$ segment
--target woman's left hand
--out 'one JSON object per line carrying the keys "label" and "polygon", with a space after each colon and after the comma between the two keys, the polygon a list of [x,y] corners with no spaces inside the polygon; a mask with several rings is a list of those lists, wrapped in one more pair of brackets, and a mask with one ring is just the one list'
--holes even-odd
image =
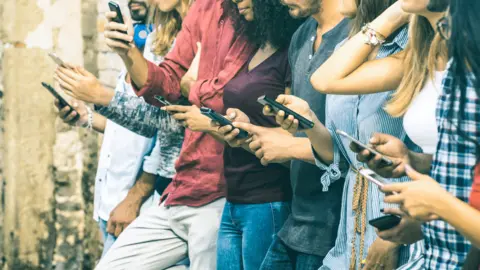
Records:
{"label": "woman's left hand", "polygon": [[187,128],[193,131],[204,132],[215,131],[219,128],[212,127],[210,118],[202,114],[201,113],[199,108],[194,105],[190,106],[174,105],[169,106],[165,106],[161,108],[172,114],[173,118],[180,122]]}
{"label": "woman's left hand", "polygon": [[81,67],[67,68],[60,66],[56,69],[54,77],[64,91],[69,95],[76,99],[95,104],[106,106],[110,103],[114,95],[114,91],[104,88],[95,76]]}
{"label": "woman's left hand", "polygon": [[368,251],[367,258],[361,264],[365,266],[361,269],[376,270],[381,270],[394,269],[397,267],[398,259],[398,249],[399,245],[392,242],[387,241],[377,238],[370,247]]}
{"label": "woman's left hand", "polygon": [[413,170],[410,166],[406,165],[406,173],[412,180],[412,182],[386,185],[381,190],[386,193],[397,193],[385,197],[385,202],[401,204],[401,209],[410,216],[418,220],[425,222],[438,219],[439,214],[438,207],[442,204],[442,200],[451,195],[444,189],[433,179],[426,175],[421,174]]}

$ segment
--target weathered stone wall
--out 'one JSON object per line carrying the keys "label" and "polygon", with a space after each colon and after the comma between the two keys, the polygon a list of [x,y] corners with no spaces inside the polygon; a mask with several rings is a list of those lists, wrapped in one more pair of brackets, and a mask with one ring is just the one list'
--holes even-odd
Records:
{"label": "weathered stone wall", "polygon": [[[104,13],[108,9],[107,0],[0,0],[0,192],[0,266],[4,269],[92,269],[101,254],[101,243],[96,223],[92,219],[94,178],[96,170],[99,140],[97,135],[82,129],[69,127],[57,119],[53,106],[53,98],[39,85],[40,81],[52,82],[54,65],[47,55],[47,51],[54,51],[65,60],[77,64],[84,65],[86,69],[98,76],[105,85],[113,88],[122,63],[119,58],[108,49],[103,39]],[[127,1],[123,0],[120,4],[125,5]]]}

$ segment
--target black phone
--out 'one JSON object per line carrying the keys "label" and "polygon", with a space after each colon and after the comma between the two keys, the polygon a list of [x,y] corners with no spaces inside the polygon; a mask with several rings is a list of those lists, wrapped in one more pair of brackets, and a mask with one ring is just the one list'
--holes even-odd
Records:
{"label": "black phone", "polygon": [[294,116],[294,118],[298,120],[299,124],[299,127],[301,130],[310,129],[314,127],[314,123],[283,105],[270,98],[265,95],[258,97],[257,102],[263,105],[264,106],[270,106],[276,113],[281,110],[285,112],[286,116],[290,115]]}
{"label": "black phone", "polygon": [[[44,82],[41,82],[42,86],[48,90],[59,102],[60,107],[63,108],[67,106],[71,109],[70,112],[75,111],[76,113],[76,111],[58,92],[50,85]],[[77,112],[77,116],[73,119],[74,121],[78,120],[79,116],[78,112]]]}
{"label": "black phone", "polygon": [[427,9],[432,12],[442,12],[446,11],[450,3],[450,0],[429,0],[429,4],[427,5]]}
{"label": "black phone", "polygon": [[116,12],[116,17],[112,20],[115,22],[121,24],[125,24],[121,10],[119,4],[114,1],[110,1],[108,4],[111,12]]}
{"label": "black phone", "polygon": [[386,215],[384,216],[370,220],[369,223],[370,225],[375,227],[376,228],[380,231],[391,229],[398,225],[402,218],[396,215]]}
{"label": "black phone", "polygon": [[393,162],[377,151],[370,147],[362,143],[345,132],[341,130],[336,130],[336,133],[344,137],[353,143],[357,145],[357,147],[361,148],[366,149],[372,153],[372,155],[381,155],[382,157],[381,159],[383,164],[387,166],[389,166],[393,165]]}
{"label": "black phone", "polygon": [[[200,109],[202,114],[217,122],[222,126],[231,126],[235,128],[230,120],[219,114],[210,108],[203,107]],[[240,129],[239,128],[240,132],[237,136],[238,138],[243,139],[250,137],[247,131]]]}

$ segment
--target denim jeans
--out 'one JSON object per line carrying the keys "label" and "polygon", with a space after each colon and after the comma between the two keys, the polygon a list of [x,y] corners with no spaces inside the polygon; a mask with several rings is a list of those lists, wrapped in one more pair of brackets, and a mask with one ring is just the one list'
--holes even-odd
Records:
{"label": "denim jeans", "polygon": [[226,270],[258,270],[276,234],[281,228],[288,217],[290,213],[290,202],[276,202],[260,204],[238,204],[227,202],[224,209],[220,226],[217,245],[217,269]]}
{"label": "denim jeans", "polygon": [[102,235],[103,243],[104,246],[103,247],[102,257],[103,257],[113,244],[115,242],[116,238],[114,235],[108,233],[107,230],[107,221],[103,220],[104,219],[99,219],[98,224],[99,224],[99,228]]}
{"label": "denim jeans", "polygon": [[287,246],[276,236],[270,247],[268,252],[260,268],[258,269],[265,270],[316,270],[323,265],[322,264],[324,257],[319,256],[315,255],[307,254],[293,250]]}

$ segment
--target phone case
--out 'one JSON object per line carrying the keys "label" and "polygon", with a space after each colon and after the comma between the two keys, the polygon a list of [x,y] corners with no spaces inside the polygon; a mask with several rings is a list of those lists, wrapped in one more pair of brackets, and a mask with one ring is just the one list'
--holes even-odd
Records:
{"label": "phone case", "polygon": [[381,231],[386,230],[393,228],[399,224],[401,220],[401,218],[395,215],[386,215],[369,221],[369,224],[374,227]]}
{"label": "phone case", "polygon": [[[233,126],[231,121],[221,115],[217,113],[211,109],[204,107],[201,108],[201,113],[204,115],[217,122],[222,126]],[[243,139],[248,138],[249,136],[248,132],[245,131],[239,128],[240,132],[237,136],[238,138]]]}
{"label": "phone case", "polygon": [[[42,86],[48,90],[59,102],[60,107],[62,107],[62,108],[67,106],[71,109],[70,112],[72,111],[76,111],[61,95],[57,93],[55,89],[50,85],[44,82],[41,82]],[[79,115],[77,111],[77,115],[73,120],[74,121],[78,120],[78,119],[80,116]]]}
{"label": "phone case", "polygon": [[299,121],[299,128],[303,130],[308,129],[310,129],[314,127],[314,123],[295,112],[291,110],[285,106],[279,103],[274,100],[269,98],[265,95],[263,95],[257,99],[257,102],[263,105],[267,105],[271,106],[274,111],[275,109],[275,112],[282,110],[284,111],[286,115],[292,115],[296,119]]}

